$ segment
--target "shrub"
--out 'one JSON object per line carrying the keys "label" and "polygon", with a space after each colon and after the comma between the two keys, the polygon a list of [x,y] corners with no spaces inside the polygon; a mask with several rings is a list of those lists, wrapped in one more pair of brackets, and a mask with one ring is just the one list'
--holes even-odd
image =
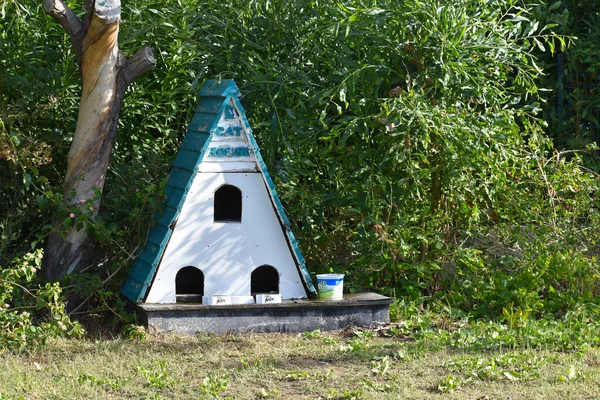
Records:
{"label": "shrub", "polygon": [[42,345],[51,337],[79,337],[84,332],[78,322],[72,322],[66,314],[60,286],[56,283],[35,284],[35,275],[41,264],[43,253],[38,250],[15,259],[8,265],[1,268],[0,273],[0,350],[20,351]]}

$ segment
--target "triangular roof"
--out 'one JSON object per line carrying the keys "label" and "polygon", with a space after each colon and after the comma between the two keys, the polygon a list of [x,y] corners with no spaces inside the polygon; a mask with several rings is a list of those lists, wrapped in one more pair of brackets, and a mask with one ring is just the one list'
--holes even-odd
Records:
{"label": "triangular roof", "polygon": [[294,258],[305,288],[310,297],[316,296],[316,291],[306,268],[304,259],[301,253],[280,200],[276,193],[275,187],[262,158],[239,99],[240,93],[233,80],[207,80],[199,91],[200,101],[188,126],[186,134],[179,151],[173,163],[165,189],[166,202],[164,210],[149,234],[145,250],[134,262],[122,290],[122,294],[135,303],[143,302],[160,263],[192,183],[212,137],[215,133],[220,118],[228,105],[233,103],[240,112],[251,146],[255,153],[258,163],[258,167],[281,225]]}

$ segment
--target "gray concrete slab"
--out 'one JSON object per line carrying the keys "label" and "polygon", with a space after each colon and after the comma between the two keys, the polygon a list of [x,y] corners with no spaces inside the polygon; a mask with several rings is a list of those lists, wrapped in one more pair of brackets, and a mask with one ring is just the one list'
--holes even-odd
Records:
{"label": "gray concrete slab", "polygon": [[303,332],[317,329],[328,330],[344,329],[350,326],[369,326],[389,322],[389,307],[394,299],[373,293],[344,294],[344,299],[340,301],[300,300],[288,300],[278,304],[255,304],[214,306],[190,303],[160,304],[142,304],[137,306],[143,317],[146,325],[158,331],[184,334],[242,332]]}

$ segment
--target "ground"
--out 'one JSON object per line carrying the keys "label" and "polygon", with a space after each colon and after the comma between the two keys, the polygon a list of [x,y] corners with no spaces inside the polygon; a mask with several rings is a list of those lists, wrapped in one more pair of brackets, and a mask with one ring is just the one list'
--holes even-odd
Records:
{"label": "ground", "polygon": [[600,351],[596,348],[569,352],[546,349],[498,348],[491,350],[456,349],[437,346],[435,340],[417,340],[410,336],[394,334],[388,328],[376,330],[317,331],[300,334],[240,334],[184,336],[150,334],[143,340],[107,339],[89,340],[53,340],[44,348],[28,354],[3,354],[0,360],[0,399],[181,399],[199,398],[204,399],[228,398],[237,399],[276,398],[285,399],[540,399],[600,399]]}

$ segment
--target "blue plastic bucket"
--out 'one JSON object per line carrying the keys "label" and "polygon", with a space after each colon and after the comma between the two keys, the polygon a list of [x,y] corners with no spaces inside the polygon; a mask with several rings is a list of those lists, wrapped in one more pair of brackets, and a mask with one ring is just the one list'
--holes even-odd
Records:
{"label": "blue plastic bucket", "polygon": [[319,297],[322,300],[343,300],[343,286],[344,274],[319,274],[315,276],[317,277]]}

